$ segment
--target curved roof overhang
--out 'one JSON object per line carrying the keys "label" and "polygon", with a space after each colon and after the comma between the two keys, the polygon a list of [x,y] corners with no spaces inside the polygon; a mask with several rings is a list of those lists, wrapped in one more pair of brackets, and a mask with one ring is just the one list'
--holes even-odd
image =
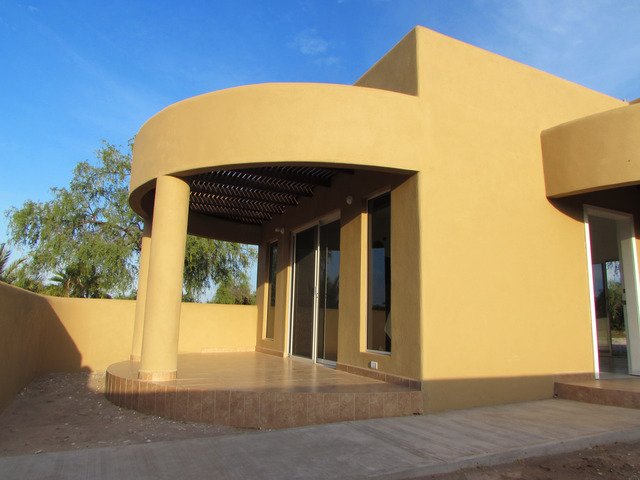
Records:
{"label": "curved roof overhang", "polygon": [[543,131],[541,137],[547,197],[558,198],[576,194],[631,185],[640,184],[640,103],[611,110],[572,121]]}
{"label": "curved roof overhang", "polygon": [[[251,225],[261,223],[261,218],[282,210],[282,205],[294,201],[291,196],[310,195],[317,185],[328,186],[336,173],[347,173],[354,168],[402,171],[417,171],[423,149],[421,140],[424,135],[417,97],[372,88],[324,84],[260,84],[215,92],[184,100],[168,107],[149,120],[135,137],[130,188],[130,204],[135,211],[144,216],[150,216],[155,179],[163,175],[185,176],[192,186],[190,229],[195,232],[212,212],[225,230],[229,222]],[[254,205],[251,218],[237,208],[243,204]],[[238,198],[234,204],[220,205],[227,198]],[[221,197],[212,206],[211,195]]]}

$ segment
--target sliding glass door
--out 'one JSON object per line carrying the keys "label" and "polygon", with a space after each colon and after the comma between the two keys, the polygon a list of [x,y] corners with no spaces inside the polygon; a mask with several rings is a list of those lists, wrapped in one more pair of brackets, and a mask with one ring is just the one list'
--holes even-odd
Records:
{"label": "sliding glass door", "polygon": [[335,221],[328,224],[320,226],[319,251],[319,298],[317,314],[317,361],[323,360],[331,362],[337,362],[338,320],[339,280],[340,268],[340,221]]}
{"label": "sliding glass door", "polygon": [[294,271],[293,321],[291,354],[307,358],[313,358],[313,338],[316,304],[316,274],[317,252],[317,225],[296,234],[295,239]]}
{"label": "sliding glass door", "polygon": [[294,240],[294,264],[291,349],[293,355],[302,357],[325,363],[335,363],[337,359],[338,325],[339,274],[340,256],[340,221],[336,220],[328,223],[321,223],[297,233]]}

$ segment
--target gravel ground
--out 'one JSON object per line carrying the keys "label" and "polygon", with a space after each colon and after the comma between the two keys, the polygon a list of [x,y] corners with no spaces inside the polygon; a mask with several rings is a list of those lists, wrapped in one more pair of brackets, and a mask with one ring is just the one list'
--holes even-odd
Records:
{"label": "gravel ground", "polygon": [[14,400],[0,415],[0,456],[80,449],[161,441],[205,437],[254,431],[203,424],[178,422],[144,414],[115,406],[104,397],[105,376],[104,372],[91,374],[79,373],[45,375],[34,380],[18,394]]}
{"label": "gravel ground", "polygon": [[[0,456],[4,456],[90,448],[243,433],[256,431],[192,423],[176,422],[120,408],[110,403],[104,396],[104,373],[86,374],[74,373],[45,375],[31,382],[0,415]],[[616,444],[596,447],[566,454],[533,458],[493,467],[470,468],[448,474],[425,477],[434,480],[492,480],[515,479],[538,480],[588,480],[592,479],[617,480],[640,480],[640,442],[628,444]]]}

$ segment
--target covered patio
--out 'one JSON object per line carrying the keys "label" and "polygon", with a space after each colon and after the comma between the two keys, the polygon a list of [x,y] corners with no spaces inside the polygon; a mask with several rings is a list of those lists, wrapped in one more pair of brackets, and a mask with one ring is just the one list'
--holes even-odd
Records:
{"label": "covered patio", "polygon": [[[272,84],[234,88],[178,102],[150,119],[139,132],[134,144],[129,203],[145,220],[130,360],[113,364],[107,369],[107,397],[118,405],[171,418],[251,428],[274,428],[421,413],[422,409],[419,332],[419,276],[415,250],[407,253],[404,245],[419,245],[417,222],[418,187],[416,161],[420,150],[413,140],[418,130],[418,100],[413,96],[367,88],[336,85]],[[229,326],[211,349],[207,318],[199,318],[198,327],[208,343],[190,348],[180,344],[183,269],[187,234],[258,246],[256,326],[250,337],[235,327],[233,311],[218,319]],[[377,198],[375,227],[368,210]],[[391,323],[390,298],[397,298]],[[369,286],[374,270],[378,288]],[[392,329],[397,342],[391,354]],[[376,324],[366,333],[368,319]],[[368,237],[377,234],[375,245]]]}
{"label": "covered patio", "polygon": [[190,421],[249,428],[269,429],[405,415],[419,414],[422,410],[422,399],[419,382],[390,383],[382,373],[380,380],[325,367],[308,361],[273,356],[256,352],[185,354],[178,356],[177,378],[170,381],[142,381],[138,379],[139,362],[125,361],[111,365],[107,371],[107,395],[110,401],[120,406],[181,421]]}

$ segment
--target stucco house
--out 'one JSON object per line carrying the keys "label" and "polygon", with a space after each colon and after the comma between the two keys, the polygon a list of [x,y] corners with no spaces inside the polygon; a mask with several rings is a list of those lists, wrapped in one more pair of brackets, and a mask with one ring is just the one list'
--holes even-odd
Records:
{"label": "stucco house", "polygon": [[[129,203],[145,220],[137,302],[130,312],[130,352],[108,368],[108,397],[118,404],[163,415],[248,426],[274,426],[424,412],[552,397],[555,382],[563,378],[596,378],[608,372],[640,375],[637,234],[640,199],[640,104],[619,100],[418,26],[351,86],[289,83],[250,85],[205,94],[176,103],[159,112],[142,127],[135,140]],[[240,311],[180,305],[186,233],[259,246],[257,307]],[[613,349],[611,320],[601,304],[609,282],[623,283],[625,348]],[[243,375],[253,378],[253,386],[241,383]],[[215,341],[207,332],[217,324]],[[303,378],[323,379],[310,386]]]}

